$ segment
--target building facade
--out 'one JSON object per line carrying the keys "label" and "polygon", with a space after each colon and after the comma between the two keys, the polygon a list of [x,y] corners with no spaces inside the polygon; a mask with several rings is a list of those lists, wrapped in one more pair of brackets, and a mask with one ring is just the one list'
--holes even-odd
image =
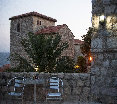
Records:
{"label": "building facade", "polygon": [[63,24],[64,25],[59,25],[55,26],[55,22],[57,22],[57,20],[47,16],[41,14],[36,12],[29,12],[31,13],[21,14],[23,15],[14,16],[8,19],[11,20],[10,35],[10,46],[11,60],[10,65],[11,63],[11,67],[13,67],[17,66],[18,61],[15,61],[14,57],[12,55],[16,53],[17,53],[26,58],[27,59],[28,59],[27,55],[22,46],[20,43],[23,38],[27,38],[27,35],[29,32],[42,34],[49,34],[53,33],[58,34],[62,36],[61,40],[64,42],[67,41],[69,45],[69,47],[65,50],[63,51],[62,56],[69,56],[73,58],[74,56],[74,36],[70,29],[69,29],[67,25]]}
{"label": "building facade", "polygon": [[83,42],[84,41],[82,41],[78,39],[74,39],[74,60],[76,64],[78,57],[79,56],[83,56],[83,53],[82,55],[81,51],[80,47]]}

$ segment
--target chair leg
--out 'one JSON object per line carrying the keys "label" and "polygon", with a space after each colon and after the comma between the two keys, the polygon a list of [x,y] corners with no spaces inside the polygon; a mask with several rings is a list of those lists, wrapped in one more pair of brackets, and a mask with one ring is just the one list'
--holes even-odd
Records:
{"label": "chair leg", "polygon": [[23,94],[22,96],[22,104],[23,104]]}

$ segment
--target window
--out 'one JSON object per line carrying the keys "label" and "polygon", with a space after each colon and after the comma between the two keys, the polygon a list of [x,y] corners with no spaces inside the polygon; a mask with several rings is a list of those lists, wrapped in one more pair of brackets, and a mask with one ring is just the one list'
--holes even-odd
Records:
{"label": "window", "polygon": [[40,20],[40,24],[41,26],[41,22]]}
{"label": "window", "polygon": [[37,25],[41,25],[42,24],[41,21],[37,20]]}
{"label": "window", "polygon": [[17,32],[20,32],[20,23],[18,23],[17,26]]}
{"label": "window", "polygon": [[39,20],[37,20],[37,25],[39,25]]}

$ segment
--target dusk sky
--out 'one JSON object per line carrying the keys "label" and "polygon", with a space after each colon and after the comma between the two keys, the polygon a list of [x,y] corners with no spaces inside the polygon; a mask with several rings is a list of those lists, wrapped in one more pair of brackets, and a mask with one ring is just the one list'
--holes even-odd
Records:
{"label": "dusk sky", "polygon": [[58,25],[67,24],[67,25],[71,30],[77,39],[82,39],[81,36],[85,34],[86,34],[88,28],[91,27],[91,13],[92,7],[91,0],[0,0],[0,52],[9,52],[10,50],[10,22],[9,18],[13,16],[19,15],[25,13],[34,11],[48,16],[53,18],[57,19],[57,21],[56,25]]}

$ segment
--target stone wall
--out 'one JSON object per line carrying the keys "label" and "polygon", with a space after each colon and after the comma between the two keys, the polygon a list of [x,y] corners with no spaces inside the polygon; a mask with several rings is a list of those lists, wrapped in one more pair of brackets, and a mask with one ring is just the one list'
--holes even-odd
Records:
{"label": "stone wall", "polygon": [[68,42],[69,46],[67,49],[63,50],[61,57],[62,56],[69,56],[73,58],[74,58],[74,35],[73,34],[66,24],[63,24],[63,26],[58,32],[62,37],[61,36],[61,41],[64,42]]}
{"label": "stone wall", "polygon": [[100,26],[99,27],[100,23],[99,25],[100,16],[103,15],[104,15],[106,23],[106,29],[109,29],[107,30],[112,32],[112,30],[115,30],[116,32],[117,28],[117,5],[116,7],[117,3],[117,0],[92,0],[92,26],[96,29],[98,29]]}
{"label": "stone wall", "polygon": [[[11,104],[22,101],[7,95],[7,90],[7,86],[6,86],[8,82],[11,78],[16,76],[16,77],[20,76],[20,77],[22,76],[27,78],[31,77],[32,78],[34,74],[40,78],[43,79],[45,79],[45,84],[43,85],[37,85],[37,102],[45,102],[46,98],[46,95],[48,91],[47,88],[48,88],[48,84],[47,82],[50,76],[52,75],[56,75],[63,80],[63,98],[62,102],[69,101],[67,102],[73,101],[71,102],[77,101],[86,102],[90,101],[90,86],[91,88],[90,79],[90,74],[78,73],[57,73],[59,74],[51,73],[52,74],[46,73],[40,73],[42,74],[37,73],[7,73],[3,72],[5,73],[0,73],[0,104],[5,104],[9,102]],[[26,85],[24,89],[24,102],[27,104],[31,104],[32,101],[33,103],[34,97],[33,99],[34,94],[33,96],[34,85]]]}
{"label": "stone wall", "polygon": [[93,63],[92,62],[91,75],[91,91],[93,99],[94,100],[103,104],[116,104],[117,100],[117,70],[116,72],[117,66],[117,54],[114,55],[113,53],[103,53],[103,55],[99,53],[97,55],[93,54],[95,57],[95,59]]}
{"label": "stone wall", "polygon": [[[55,22],[44,19],[39,17],[33,16],[33,29],[34,33],[38,31],[40,29],[44,28],[46,25],[46,27],[51,26],[55,26]],[[37,21],[39,21],[40,22],[41,20],[41,26],[39,23],[37,26]]]}
{"label": "stone wall", "polygon": [[[93,58],[93,60],[91,68],[91,89],[92,99],[97,101],[101,103],[108,104],[116,104],[117,102],[117,43],[116,45],[117,41],[117,0],[92,0],[92,24],[94,28],[94,32],[92,35],[91,50]],[[100,22],[100,16],[103,15],[104,15],[104,20],[102,24]]]}
{"label": "stone wall", "polygon": [[83,56],[82,52],[81,54],[81,49],[80,48],[81,44],[74,44],[74,59],[76,64],[77,62],[78,56]]}
{"label": "stone wall", "polygon": [[[35,16],[29,16],[25,17],[25,16],[21,18],[12,19],[11,21],[10,32],[10,54],[12,55],[10,59],[11,59],[10,63],[12,68],[13,67],[14,67],[18,65],[18,63],[13,56],[14,53],[18,53],[20,55],[24,57],[28,60],[29,60],[29,59],[21,44],[21,40],[24,38],[28,38],[27,35],[29,32],[35,33],[36,32],[40,29],[45,27],[46,26],[54,26],[55,24],[56,23],[50,20],[45,19]],[[17,26],[19,23],[19,31],[17,30]],[[39,23],[39,24],[37,24],[37,20]],[[40,26],[40,21],[41,21],[41,25]]]}
{"label": "stone wall", "polygon": [[[11,55],[15,55],[14,54],[14,53],[18,53],[20,55],[24,57],[28,60],[29,60],[27,53],[25,52],[21,44],[21,40],[24,38],[28,38],[27,35],[29,32],[36,33],[40,29],[50,26],[54,26],[55,24],[55,22],[50,20],[44,19],[40,17],[34,16],[27,16],[29,17],[25,17],[13,19],[11,20],[10,35],[10,51]],[[58,32],[62,37],[62,39],[60,39],[64,42],[67,41],[69,45],[68,49],[67,49],[63,52],[62,56],[69,56],[73,58],[74,58],[74,36],[70,29],[69,30],[68,26],[63,24],[63,28],[61,28]],[[11,62],[10,60],[11,67],[14,67],[18,65],[18,63],[13,56],[11,56]],[[18,23],[20,27],[19,31],[17,31],[17,27]],[[37,20],[39,23],[39,24],[37,24]],[[40,21],[41,21],[41,25],[40,25]]]}
{"label": "stone wall", "polygon": [[[24,51],[22,46],[20,42],[21,42],[22,39],[27,37],[27,33],[32,32],[33,32],[33,27],[32,22],[33,24],[33,18],[31,17],[25,17],[23,18],[22,18],[11,20],[10,35],[10,53],[11,55],[15,53],[17,53],[21,55],[26,56],[26,53]],[[13,67],[17,65],[17,62],[15,61],[13,55],[11,58],[12,61],[10,61],[11,67]],[[20,30],[21,31],[17,32],[17,26],[18,22],[20,25]]]}

